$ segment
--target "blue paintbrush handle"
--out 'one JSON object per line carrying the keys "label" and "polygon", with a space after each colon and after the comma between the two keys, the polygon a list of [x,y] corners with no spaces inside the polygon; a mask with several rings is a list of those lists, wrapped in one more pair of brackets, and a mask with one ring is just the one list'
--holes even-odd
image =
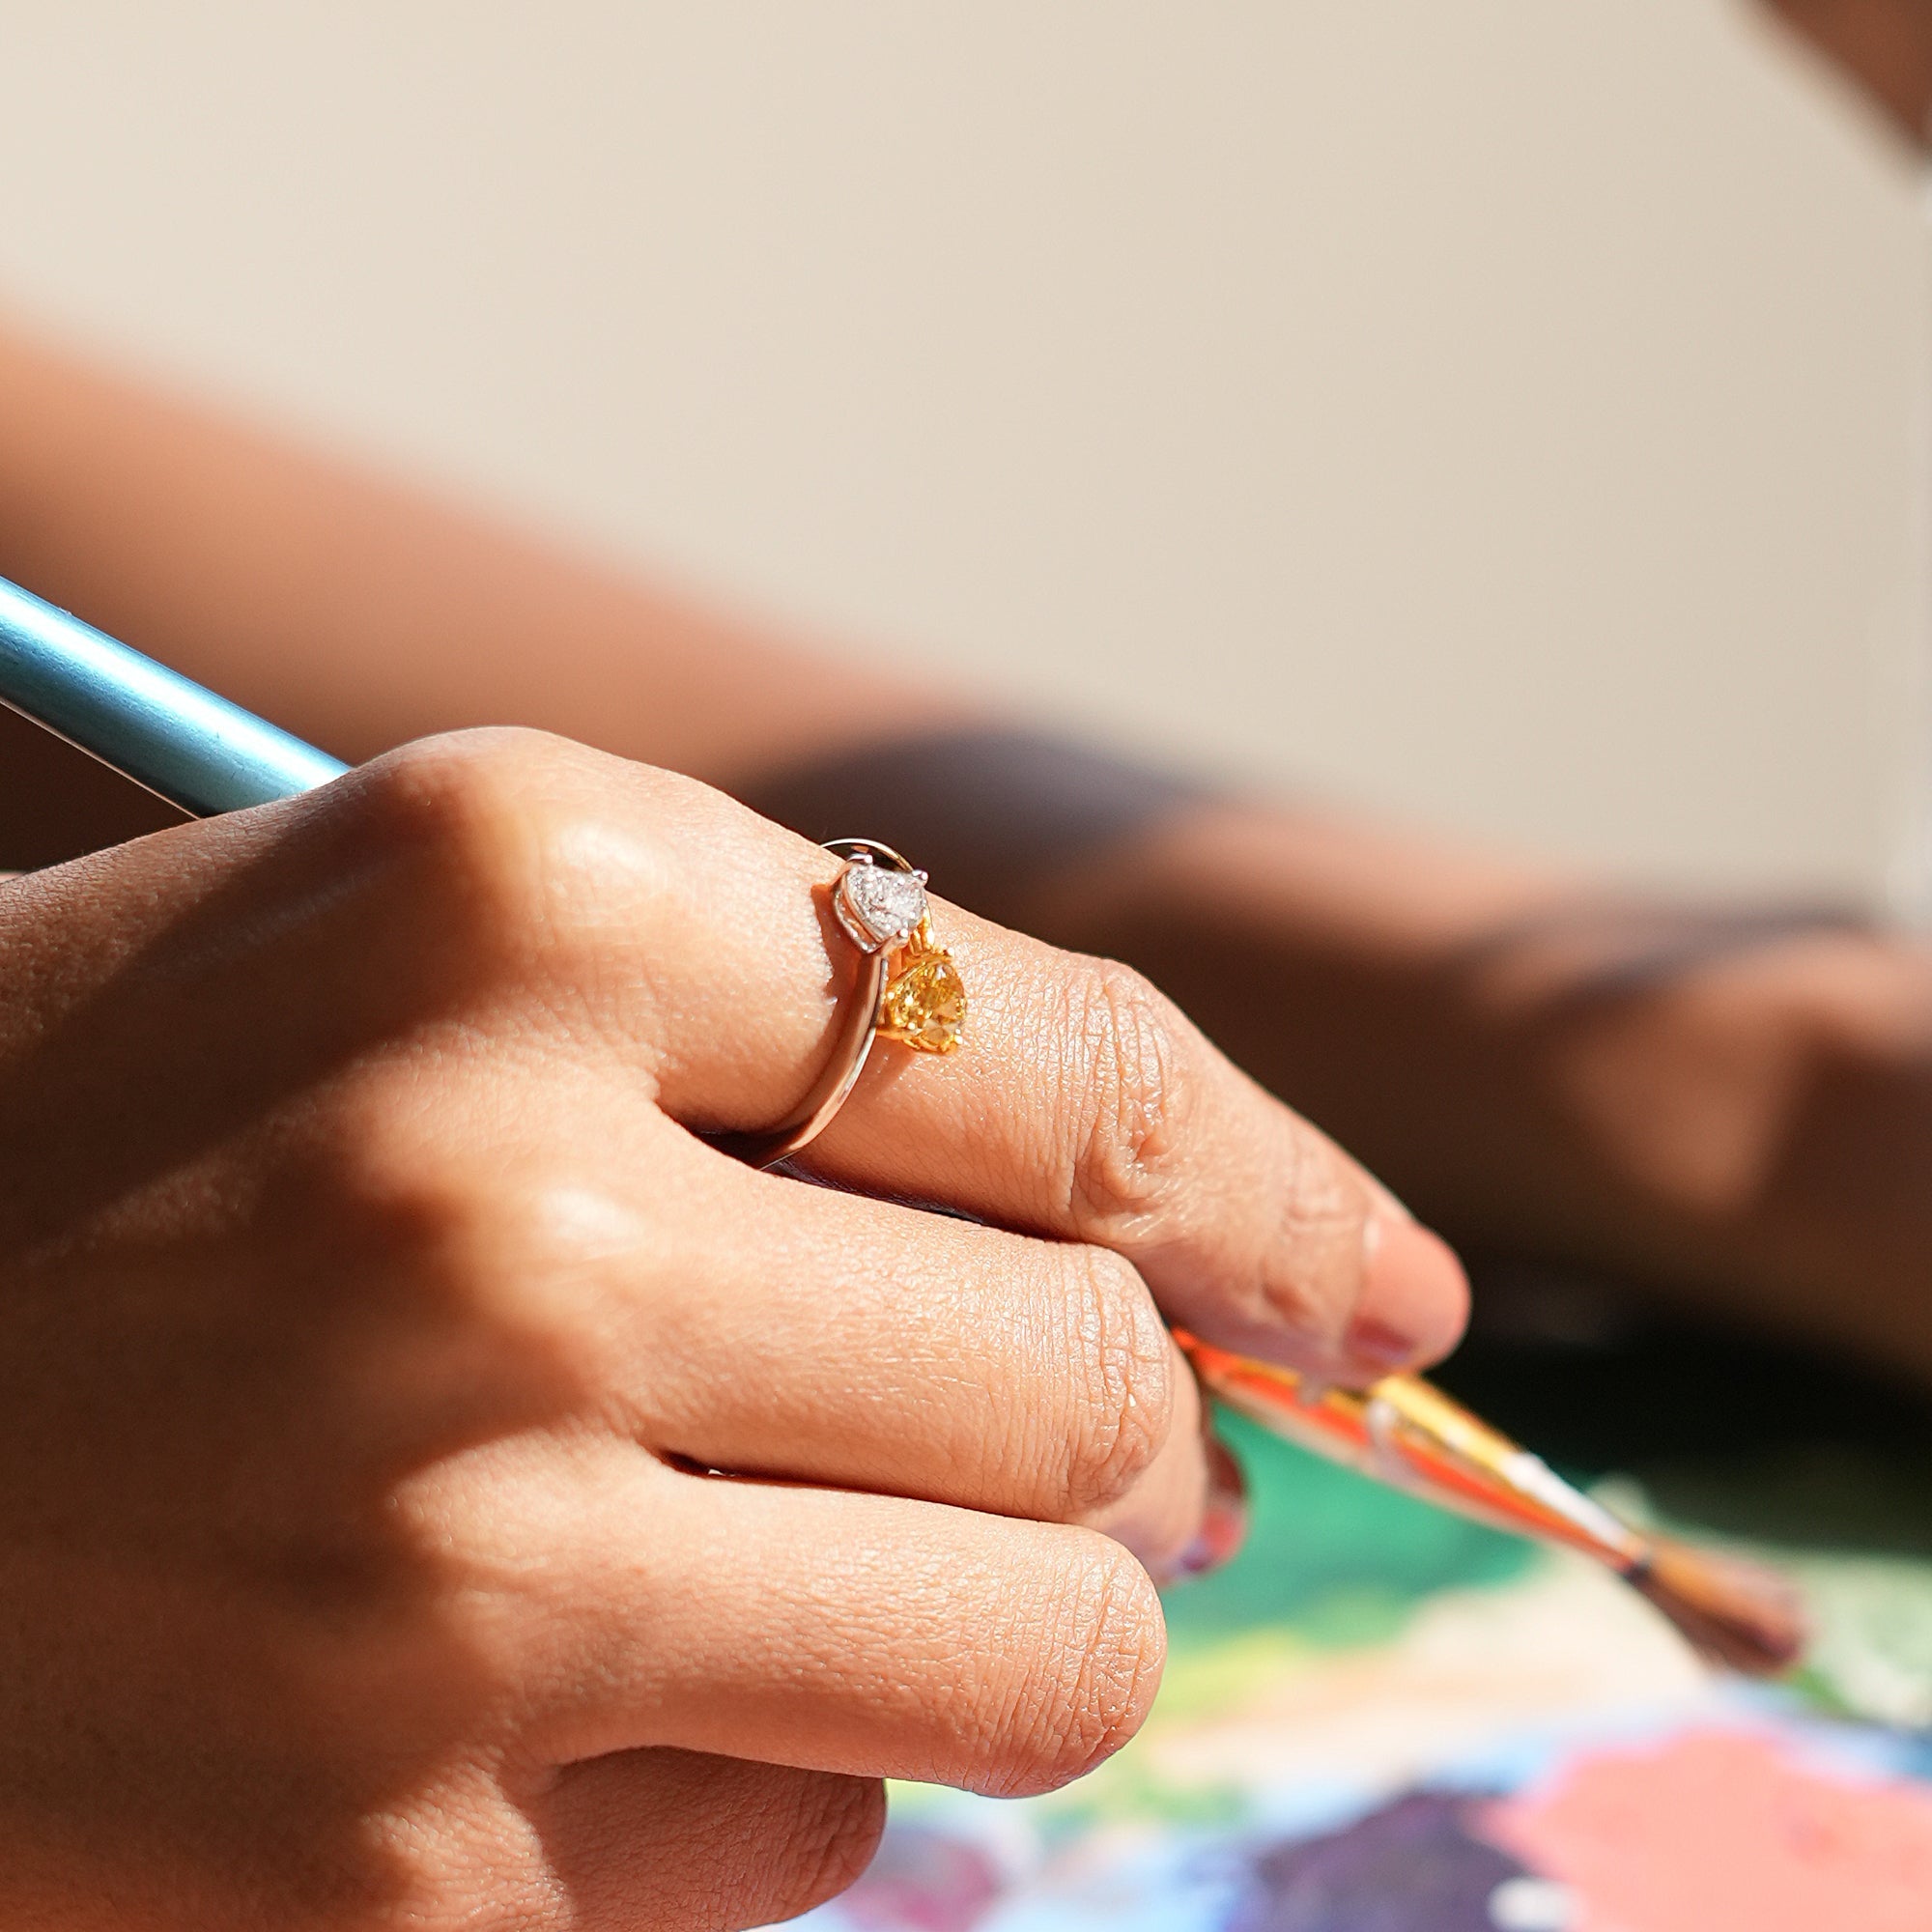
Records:
{"label": "blue paintbrush handle", "polygon": [[190,814],[207,816],[298,794],[338,777],[349,768],[328,755],[0,578],[0,700]]}

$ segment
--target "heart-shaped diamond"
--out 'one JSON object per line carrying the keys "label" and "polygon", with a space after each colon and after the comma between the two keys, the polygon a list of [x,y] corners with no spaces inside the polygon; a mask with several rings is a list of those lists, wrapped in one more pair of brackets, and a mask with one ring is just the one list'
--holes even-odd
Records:
{"label": "heart-shaped diamond", "polygon": [[926,894],[920,876],[872,864],[849,863],[838,882],[835,904],[848,931],[860,945],[871,952],[902,940],[926,914]]}

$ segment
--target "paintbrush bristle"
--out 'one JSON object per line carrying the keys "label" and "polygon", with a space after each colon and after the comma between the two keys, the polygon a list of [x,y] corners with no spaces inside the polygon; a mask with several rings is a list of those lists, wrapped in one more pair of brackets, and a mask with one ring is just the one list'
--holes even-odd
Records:
{"label": "paintbrush bristle", "polygon": [[1803,1605],[1796,1588],[1785,1578],[1759,1566],[1661,1538],[1653,1543],[1646,1560],[1627,1574],[1628,1580],[1672,1622],[1702,1656],[1736,1671],[1754,1676],[1773,1676],[1799,1662],[1809,1640]]}

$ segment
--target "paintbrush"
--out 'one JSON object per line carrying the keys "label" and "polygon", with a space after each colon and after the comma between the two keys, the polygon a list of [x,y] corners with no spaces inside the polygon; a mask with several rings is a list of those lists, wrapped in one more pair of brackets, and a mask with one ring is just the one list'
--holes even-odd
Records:
{"label": "paintbrush", "polygon": [[1557,1475],[1552,1469],[1424,1379],[1410,1376],[1389,1376],[1359,1391],[1327,1386],[1284,1368],[1227,1351],[1179,1329],[1176,1338],[1204,1385],[1222,1403],[1268,1430],[1361,1473],[1485,1523],[1581,1551],[1613,1570],[1652,1604],[1709,1660],[1751,1676],[1773,1675],[1799,1662],[1807,1634],[1797,1593],[1783,1577],[1749,1564],[1634,1527]]}
{"label": "paintbrush", "polygon": [[300,794],[346,772],[344,764],[7,581],[0,578],[0,701],[191,815],[206,816]]}
{"label": "paintbrush", "polygon": [[[1703,1653],[1743,1671],[1766,1674],[1795,1662],[1804,1641],[1795,1599],[1779,1578],[1629,1526],[1423,1380],[1391,1377],[1359,1393],[1316,1385],[1288,1371],[1230,1353],[1184,1334],[1179,1337],[1205,1384],[1226,1403],[1267,1428],[1370,1475],[1488,1522],[1583,1550],[1615,1570],[1659,1607]],[[191,814],[202,816],[300,794],[343,773],[342,763],[12,584],[0,579],[0,700]]]}

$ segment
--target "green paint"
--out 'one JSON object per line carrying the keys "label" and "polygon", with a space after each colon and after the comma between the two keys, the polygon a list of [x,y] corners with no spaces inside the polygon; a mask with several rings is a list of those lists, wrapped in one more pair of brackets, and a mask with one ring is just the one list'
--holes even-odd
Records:
{"label": "green paint", "polygon": [[1631,1520],[1736,1552],[1793,1577],[1803,1593],[1812,1635],[1804,1662],[1790,1679],[1790,1689],[1816,1709],[1901,1729],[1932,1731],[1932,1509],[1920,1464],[1889,1462],[1863,1445],[1801,1445],[1778,1452],[1662,1464],[1598,1485],[1598,1497]]}
{"label": "green paint", "polygon": [[1326,1648],[1385,1641],[1397,1634],[1423,1600],[1443,1589],[1505,1583],[1523,1573],[1534,1556],[1531,1546],[1345,1470],[1224,1411],[1218,1425],[1247,1472],[1253,1514],[1247,1543],[1236,1560],[1216,1576],[1177,1587],[1166,1597],[1172,1669],[1236,1632],[1288,1631],[1303,1644]]}
{"label": "green paint", "polygon": [[[1237,1708],[1256,1687],[1328,1651],[1385,1643],[1433,1597],[1451,1588],[1503,1585],[1524,1574],[1537,1557],[1533,1547],[1360,1477],[1224,1412],[1218,1424],[1246,1471],[1253,1512],[1242,1553],[1222,1572],[1168,1592],[1169,1661],[1149,1735],[1172,1723],[1194,1724]],[[1225,1825],[1240,1815],[1244,1803],[1237,1782],[1222,1788],[1173,1785],[1152,1769],[1145,1752],[1128,1749],[1078,1783],[1029,1804],[1033,1825],[1049,1838],[1133,1820]],[[893,1803],[916,1817],[943,1802],[940,1793],[895,1785]]]}
{"label": "green paint", "polygon": [[1895,1557],[1786,1556],[1781,1561],[1804,1588],[1816,1634],[1796,1688],[1826,1710],[1905,1729],[1932,1730],[1932,1562]]}

